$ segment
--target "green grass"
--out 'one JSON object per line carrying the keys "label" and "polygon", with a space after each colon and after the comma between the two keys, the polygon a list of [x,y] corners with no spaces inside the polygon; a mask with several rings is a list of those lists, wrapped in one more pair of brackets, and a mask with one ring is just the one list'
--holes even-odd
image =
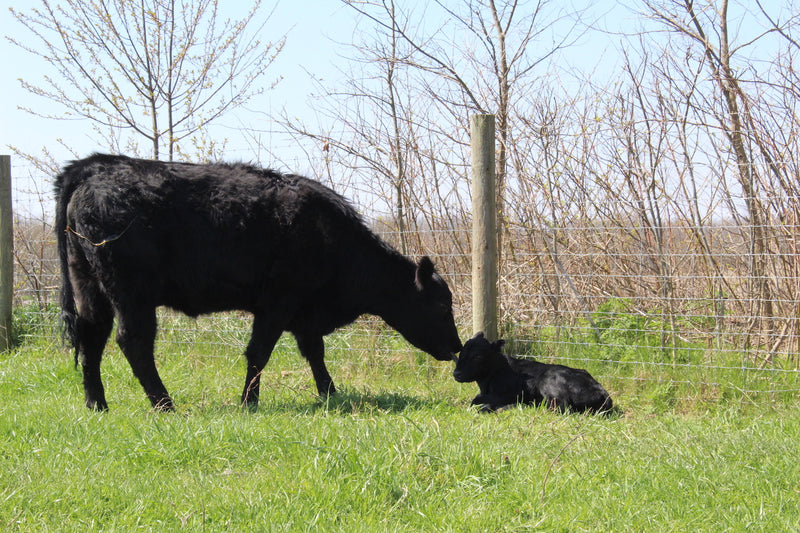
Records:
{"label": "green grass", "polygon": [[309,370],[288,339],[281,342],[264,374],[261,407],[253,414],[237,406],[244,370],[236,318],[211,329],[187,320],[161,333],[158,359],[162,375],[178,406],[177,414],[154,413],[114,343],[109,345],[103,369],[110,412],[97,414],[83,408],[80,373],[72,367],[72,355],[52,344],[29,342],[0,357],[0,530],[5,531],[513,531],[796,531],[800,529],[800,478],[796,464],[800,434],[800,401],[796,396],[707,395],[699,401],[668,380],[611,381],[609,388],[625,414],[609,418],[556,414],[537,408],[512,409],[493,415],[481,415],[467,407],[477,387],[453,382],[450,365],[417,353],[396,338],[343,332],[330,338],[331,372],[341,393],[325,403],[316,398]]}

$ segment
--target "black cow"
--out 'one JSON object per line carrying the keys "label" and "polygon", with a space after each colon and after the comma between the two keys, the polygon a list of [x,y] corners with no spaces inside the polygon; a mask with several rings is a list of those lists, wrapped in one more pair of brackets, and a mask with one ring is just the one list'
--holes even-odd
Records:
{"label": "black cow", "polygon": [[346,199],[314,180],[244,165],[171,163],[97,154],[68,164],[56,180],[56,229],[62,276],[61,301],[66,340],[75,347],[76,364],[81,360],[86,406],[99,410],[108,409],[100,374],[101,356],[116,316],[117,341],[155,409],[172,410],[174,405],[156,370],[153,355],[157,306],[167,306],[191,316],[229,310],[244,310],[253,314],[252,334],[246,350],[247,368],[242,403],[252,408],[258,404],[260,375],[282,331],[292,332],[301,353],[309,362],[320,396],[336,392],[325,365],[323,336],[367,313],[380,316],[412,344],[439,360],[452,360],[461,345],[453,317],[451,292],[427,256],[416,263],[396,252],[372,233]]}
{"label": "black cow", "polygon": [[472,405],[480,405],[484,411],[494,411],[513,404],[545,404],[562,412],[573,411],[607,412],[613,409],[613,402],[606,390],[585,370],[558,365],[541,363],[534,360],[516,358],[503,354],[504,340],[491,342],[480,332],[464,344],[453,374],[457,382],[477,381],[480,392],[472,401]]}

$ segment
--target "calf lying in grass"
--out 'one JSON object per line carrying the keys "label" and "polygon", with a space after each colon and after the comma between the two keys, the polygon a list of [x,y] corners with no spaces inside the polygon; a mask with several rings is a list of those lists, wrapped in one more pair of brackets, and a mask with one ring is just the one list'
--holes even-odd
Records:
{"label": "calf lying in grass", "polygon": [[541,363],[533,360],[510,357],[502,353],[503,341],[490,342],[481,331],[464,344],[456,365],[453,375],[457,382],[477,382],[481,392],[472,400],[472,405],[481,405],[482,411],[494,411],[513,404],[544,404],[563,412],[609,412],[613,406],[611,398],[605,389],[585,370],[558,365]]}

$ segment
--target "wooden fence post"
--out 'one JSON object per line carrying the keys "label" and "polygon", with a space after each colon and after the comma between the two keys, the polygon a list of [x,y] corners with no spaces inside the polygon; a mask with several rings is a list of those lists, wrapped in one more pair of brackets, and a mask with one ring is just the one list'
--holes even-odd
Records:
{"label": "wooden fence post", "polygon": [[11,335],[13,288],[13,226],[10,159],[10,155],[0,155],[0,352],[10,350],[12,342]]}
{"label": "wooden fence post", "polygon": [[489,340],[496,340],[498,333],[498,304],[497,215],[495,181],[495,115],[472,115],[470,119],[471,141],[472,216],[472,279],[473,333],[483,331]]}

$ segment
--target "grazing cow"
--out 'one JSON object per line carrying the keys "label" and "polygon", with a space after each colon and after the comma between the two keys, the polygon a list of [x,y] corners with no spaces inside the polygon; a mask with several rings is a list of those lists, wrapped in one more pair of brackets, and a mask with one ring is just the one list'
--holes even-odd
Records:
{"label": "grazing cow", "polygon": [[453,374],[456,381],[461,382],[477,381],[480,392],[472,401],[472,405],[481,405],[483,411],[493,411],[514,404],[545,404],[562,412],[575,411],[605,412],[613,409],[612,400],[604,388],[585,370],[512,357],[502,353],[503,341],[490,342],[481,331],[464,344]]}
{"label": "grazing cow", "polygon": [[61,301],[65,340],[75,347],[75,361],[82,364],[86,406],[99,410],[108,409],[100,372],[101,354],[117,317],[117,341],[155,409],[173,410],[173,403],[156,370],[153,355],[157,306],[167,306],[191,316],[230,310],[243,310],[253,314],[252,334],[246,349],[247,371],[241,402],[252,408],[258,404],[260,375],[283,331],[294,335],[301,354],[308,359],[320,396],[336,392],[325,365],[323,336],[367,313],[380,316],[412,344],[439,360],[453,360],[461,345],[453,317],[451,292],[427,256],[416,263],[396,252],[371,232],[347,200],[314,180],[244,165],[170,163],[96,154],[69,164],[56,179],[56,229],[62,276]]}

